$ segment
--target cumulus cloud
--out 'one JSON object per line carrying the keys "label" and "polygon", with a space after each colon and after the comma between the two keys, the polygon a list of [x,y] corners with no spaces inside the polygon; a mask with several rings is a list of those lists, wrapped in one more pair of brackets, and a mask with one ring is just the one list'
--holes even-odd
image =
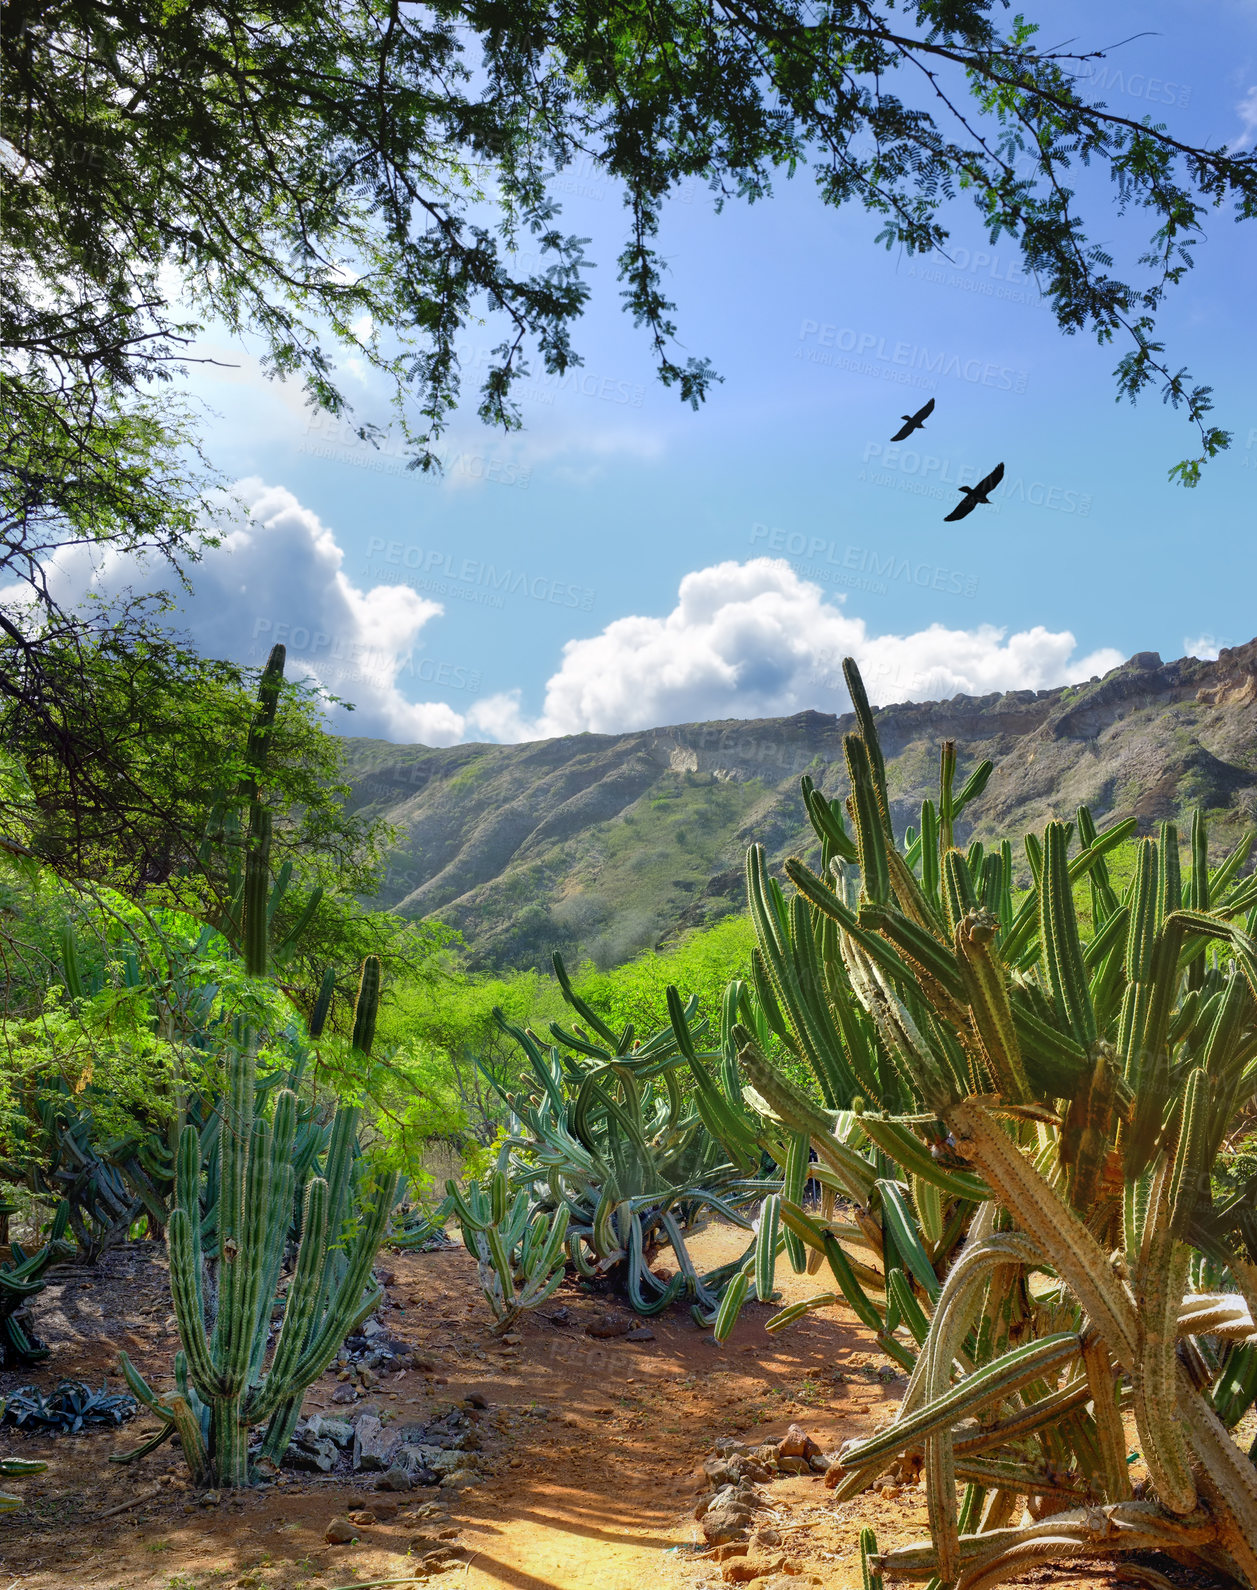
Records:
{"label": "cumulus cloud", "polygon": [[935,624],[914,633],[877,635],[814,584],[800,578],[784,560],[758,558],[742,563],[729,561],[684,576],[675,607],[665,618],[630,616],[613,621],[599,635],[567,642],[561,667],[548,682],[543,712],[532,720],[522,711],[518,691],[489,698],[475,710],[477,726],[503,740],[544,738],[584,731],[611,732],[689,721],[786,715],[808,708],[842,711],[850,706],[841,675],[841,658],[851,655],[859,662],[872,701],[927,700],[1021,688],[1046,688],[1101,674],[1125,660],[1119,651],[1106,647],[1079,658],[1074,634],[1038,626],[1012,634],[989,623],[966,631]]}
{"label": "cumulus cloud", "polygon": [[[464,717],[443,703],[415,703],[408,699],[407,682],[423,676],[417,655],[424,627],[444,609],[404,586],[356,587],[343,571],[345,553],[332,532],[287,489],[250,478],[234,488],[249,515],[225,522],[220,543],[189,569],[192,591],[178,594],[177,621],[204,654],[242,662],[263,662],[272,644],[282,641],[288,649],[287,676],[311,678],[357,707],[352,714],[337,708],[331,714],[335,728],[347,733],[442,746],[463,738]],[[107,597],[172,588],[173,577],[167,564],[113,554],[93,563],[82,550],[60,558],[53,580],[60,598],[69,601],[91,589]]]}
{"label": "cumulus cloud", "polygon": [[[809,708],[843,713],[850,706],[840,667],[844,656],[855,656],[875,704],[1060,685],[1103,673],[1124,660],[1112,647],[1078,657],[1074,634],[1038,626],[1013,633],[991,624],[956,630],[939,624],[904,634],[871,634],[866,622],[778,558],[728,561],[689,573],[681,580],[675,607],[664,616],[626,615],[594,635],[567,640],[537,716],[529,715],[520,689],[478,700],[463,713],[442,702],[414,701],[434,675],[424,633],[444,609],[402,584],[360,589],[344,573],[345,554],[334,532],[287,489],[251,478],[235,489],[249,513],[225,524],[221,544],[190,569],[193,589],[179,598],[177,621],[204,654],[260,664],[275,641],[287,645],[289,677],[307,676],[357,707],[329,714],[336,730],[399,742],[446,745],[470,738],[515,742],[590,731],[611,733],[692,721],[783,716]],[[171,587],[169,568],[113,555],[93,564],[84,551],[63,558],[54,578],[63,601],[92,589],[109,596]],[[1202,655],[1211,636],[1188,644]]]}

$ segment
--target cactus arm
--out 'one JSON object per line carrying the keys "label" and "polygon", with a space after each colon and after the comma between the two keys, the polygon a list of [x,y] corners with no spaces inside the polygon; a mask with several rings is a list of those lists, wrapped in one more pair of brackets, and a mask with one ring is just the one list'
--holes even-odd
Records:
{"label": "cactus arm", "polygon": [[1116,1396],[1115,1378],[1111,1359],[1103,1342],[1093,1335],[1084,1341],[1082,1356],[1095,1419],[1101,1458],[1101,1469],[1107,1500],[1115,1502],[1129,1500],[1131,1496],[1131,1485],[1126,1457],[1126,1440]]}
{"label": "cactus arm", "polygon": [[1030,1164],[985,1110],[980,1100],[970,1098],[951,1106],[944,1116],[968,1158],[972,1159],[1005,1207],[1016,1211],[1017,1219],[1046,1252],[1052,1252],[1056,1268],[1095,1325],[1100,1329],[1113,1353],[1127,1366],[1134,1362],[1138,1336],[1133,1306],[1115,1279],[1107,1257],[1097,1241],[1059,1195]]}
{"label": "cactus arm", "polygon": [[753,1084],[790,1130],[808,1133],[819,1154],[842,1179],[854,1198],[862,1204],[867,1202],[876,1178],[875,1172],[863,1157],[834,1139],[830,1117],[814,1105],[777,1071],[757,1049],[745,1029],[734,1028],[740,1045],[739,1058]]}
{"label": "cactus arm", "polygon": [[862,1470],[922,1441],[930,1434],[949,1425],[965,1414],[975,1414],[1006,1399],[1014,1392],[1075,1360],[1081,1349],[1080,1337],[1071,1332],[1049,1334],[975,1370],[943,1395],[892,1425],[889,1429],[862,1442],[846,1444],[838,1457],[842,1470]]}

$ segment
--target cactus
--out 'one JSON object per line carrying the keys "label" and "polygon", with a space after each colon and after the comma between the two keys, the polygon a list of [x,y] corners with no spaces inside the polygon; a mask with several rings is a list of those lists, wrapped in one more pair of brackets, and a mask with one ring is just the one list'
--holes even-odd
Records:
{"label": "cactus", "polygon": [[[544,1049],[536,1034],[499,1022],[521,1045],[532,1072],[532,1093],[508,1091],[486,1076],[512,1113],[500,1167],[511,1193],[528,1190],[530,1218],[568,1212],[565,1239],[568,1262],[584,1277],[607,1276],[638,1313],[653,1315],[685,1295],[693,1302],[697,1317],[711,1324],[726,1286],[747,1257],[702,1275],[686,1247],[685,1233],[706,1209],[715,1211],[750,1231],[743,1208],[780,1187],[759,1177],[761,1154],[740,1096],[731,1047],[699,1052],[694,1043],[706,1034],[705,1022],[692,1027],[694,1005],[683,1006],[674,988],[668,991],[670,1024],[641,1042],[630,1027],[617,1035],[575,994],[560,956],[554,956],[555,971],[565,998],[580,1020],[570,1030],[552,1023],[553,1044]],[[665,1242],[672,1247],[678,1272],[663,1282],[651,1271],[652,1248]],[[693,1089],[687,1098],[677,1077],[686,1071]],[[726,1010],[726,1040],[732,1014]]]}
{"label": "cactus", "polygon": [[[823,843],[820,874],[793,860],[785,868],[798,893],[787,903],[754,854],[748,868],[765,1019],[815,1074],[829,1111],[819,1111],[782,1083],[749,1028],[738,1034],[742,1063],[764,1108],[818,1143],[827,1180],[856,1199],[859,1234],[882,1245],[882,1272],[863,1275],[843,1250],[836,1225],[782,1201],[780,1220],[828,1262],[843,1295],[913,1370],[894,1424],[841,1450],[836,1498],[850,1500],[896,1461],[923,1459],[932,1540],[879,1553],[871,1543],[862,1554],[866,1571],[984,1590],[1042,1560],[1153,1549],[1257,1585],[1257,1470],[1229,1433],[1257,1394],[1253,1309],[1257,1302],[1257,1233],[1248,1189],[1216,1206],[1209,1175],[1239,1106],[1257,1091],[1257,942],[1251,937],[1257,882],[1237,877],[1248,842],[1211,871],[1203,816],[1193,820],[1190,871],[1183,885],[1174,826],[1140,843],[1136,875],[1120,897],[1104,859],[1134,824],[1099,831],[1087,810],[1024,841],[1033,887],[1014,909],[1010,844],[956,848],[956,798],[954,747],[945,747],[939,793],[901,851],[892,842],[873,717],[850,664],[859,731],[847,744],[854,838],[814,787],[803,794]],[[1125,1457],[1122,1411],[1134,1412],[1154,1494],[1133,1502]],[[848,1153],[881,1163],[873,1197]],[[1077,890],[1090,891],[1091,937],[1079,928]],[[845,1103],[872,1150],[846,1128]],[[860,890],[853,899],[852,850],[860,857]],[[1032,1521],[1012,1526],[1026,1501]]]}
{"label": "cactus", "polygon": [[[0,1458],[0,1478],[12,1478],[46,1471],[48,1465],[46,1461],[8,1458]],[[22,1505],[22,1498],[7,1492],[0,1491],[0,1515],[16,1512]]]}
{"label": "cactus", "polygon": [[49,1350],[25,1328],[22,1316],[31,1298],[45,1287],[44,1275],[50,1266],[73,1256],[73,1245],[64,1240],[70,1211],[64,1200],[58,1207],[48,1240],[40,1249],[28,1256],[17,1242],[11,1245],[11,1257],[0,1265],[0,1367],[9,1368],[42,1362],[48,1358]]}
{"label": "cactus", "polygon": [[478,1180],[471,1181],[464,1192],[453,1179],[447,1182],[448,1200],[462,1228],[466,1249],[476,1258],[481,1287],[495,1317],[495,1330],[505,1331],[524,1313],[550,1298],[564,1279],[566,1255],[565,1242],[571,1212],[566,1204],[550,1213],[535,1207],[527,1188],[521,1187],[508,1194],[506,1173],[500,1168],[491,1174],[487,1188]]}
{"label": "cactus", "polygon": [[[274,1301],[293,1208],[298,1101],[290,1088],[277,1089],[270,1121],[258,1111],[257,1049],[251,1034],[241,1026],[227,1054],[228,1085],[218,1149],[220,1164],[215,1226],[219,1251],[216,1313],[211,1322],[203,1273],[201,1185],[206,1166],[201,1133],[189,1122],[179,1138],[176,1200],[169,1224],[171,1286],[182,1349],[175,1357],[175,1389],[158,1397],[123,1354],[122,1369],[133,1392],[163,1423],[157,1437],[129,1457],[143,1454],[165,1436],[177,1433],[196,1483],[235,1487],[250,1484],[249,1431],[267,1425],[261,1454],[275,1462],[288,1446],[306,1388],[324,1371],[342,1341],[378,1303],[380,1295],[371,1278],[371,1266],[392,1207],[395,1176],[386,1176],[364,1187],[354,1173],[353,1148],[359,1111],[341,1106],[333,1123],[323,1173],[309,1179],[295,1266],[282,1309],[282,1323],[268,1363],[267,1356]],[[378,964],[364,964],[355,1030],[372,1030],[379,993]],[[251,944],[251,971],[265,971],[265,941]]]}

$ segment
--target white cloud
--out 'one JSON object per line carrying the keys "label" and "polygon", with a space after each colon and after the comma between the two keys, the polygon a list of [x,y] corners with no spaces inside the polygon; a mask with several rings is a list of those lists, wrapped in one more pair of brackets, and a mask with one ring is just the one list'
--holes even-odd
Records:
{"label": "white cloud", "polygon": [[[689,573],[680,582],[676,606],[663,617],[626,615],[594,635],[566,641],[559,669],[546,682],[543,710],[534,718],[525,710],[520,689],[484,698],[461,713],[445,703],[411,701],[436,662],[424,644],[425,630],[444,608],[403,585],[357,587],[344,573],[345,554],[335,534],[287,489],[250,478],[235,488],[250,512],[225,524],[221,543],[190,569],[193,591],[179,597],[178,621],[204,654],[260,664],[275,641],[287,645],[289,677],[308,676],[357,706],[352,714],[333,708],[331,725],[342,732],[438,746],[483,736],[507,743],[590,731],[611,733],[691,721],[784,716],[809,708],[842,713],[850,707],[840,664],[850,654],[859,664],[875,704],[1060,685],[1105,672],[1125,659],[1111,647],[1078,658],[1074,634],[1038,626],[1011,634],[991,623],[964,630],[936,624],[912,633],[873,635],[866,623],[778,558],[725,562]],[[112,556],[93,564],[78,550],[62,559],[54,575],[59,598],[70,602],[90,588],[109,596],[171,587],[167,566]]]}
{"label": "white cloud", "polygon": [[1079,658],[1073,633],[1037,627],[1011,634],[989,623],[967,631],[936,624],[906,635],[871,635],[863,619],[851,616],[781,560],[759,558],[743,563],[727,562],[688,574],[681,582],[676,607],[664,618],[630,616],[613,621],[599,635],[567,642],[560,670],[548,681],[543,712],[531,721],[521,710],[518,691],[496,696],[478,705],[471,717],[482,730],[508,740],[542,738],[585,731],[611,732],[691,721],[788,715],[807,708],[842,712],[850,706],[841,673],[841,658],[852,655],[860,666],[872,701],[878,703],[1061,685],[1103,673],[1125,660],[1119,651],[1106,647]]}
{"label": "white cloud", "polygon": [[1242,101],[1237,105],[1236,110],[1242,124],[1243,130],[1240,136],[1232,141],[1229,147],[1231,152],[1238,152],[1249,148],[1257,137],[1257,85],[1251,87]]}
{"label": "white cloud", "polygon": [[1220,642],[1211,634],[1206,633],[1194,638],[1185,638],[1183,642],[1184,656],[1209,661],[1217,660],[1221,646],[1229,643],[1224,641]]}
{"label": "white cloud", "polygon": [[[354,713],[334,708],[330,718],[339,731],[406,742],[447,745],[463,738],[464,717],[443,703],[412,703],[402,685],[413,673],[423,630],[444,608],[405,587],[389,585],[367,590],[356,587],[343,572],[344,552],[333,533],[287,489],[249,478],[234,489],[250,513],[225,523],[221,543],[189,569],[192,592],[179,594],[177,624],[189,632],[202,653],[239,662],[262,662],[276,641],[288,646],[287,676],[309,677],[356,706]],[[106,596],[173,588],[174,580],[167,564],[109,555],[92,566],[83,552],[60,559],[54,581],[61,600],[73,600],[90,588]]]}

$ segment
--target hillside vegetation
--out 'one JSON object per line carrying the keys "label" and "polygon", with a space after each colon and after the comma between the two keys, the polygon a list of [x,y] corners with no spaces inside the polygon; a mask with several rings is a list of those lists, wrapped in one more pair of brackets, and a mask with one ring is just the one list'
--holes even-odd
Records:
{"label": "hillside vegetation", "polygon": [[[401,747],[362,738],[345,742],[352,809],[393,823],[402,835],[390,858],[378,903],[411,918],[431,917],[462,931],[471,968],[547,967],[553,951],[608,968],[689,928],[718,921],[744,907],[743,858],[752,839],[764,844],[772,864],[816,849],[798,800],[798,779],[806,771],[831,799],[848,794],[841,743],[854,719],[809,710],[788,718],[691,724],[617,735],[585,734],[518,746]],[[1251,811],[1257,776],[1257,641],[1208,662],[1187,658],[1164,665],[1155,653],[1141,653],[1108,675],[1080,686],[889,706],[877,711],[894,822],[900,833],[935,785],[938,741],[956,739],[962,776],[985,757],[995,762],[995,773],[961,829],[961,839],[1034,829],[1086,802],[1101,821],[1135,816],[1142,831],[1202,804],[1212,815],[1210,832],[1218,848],[1233,844]]]}

